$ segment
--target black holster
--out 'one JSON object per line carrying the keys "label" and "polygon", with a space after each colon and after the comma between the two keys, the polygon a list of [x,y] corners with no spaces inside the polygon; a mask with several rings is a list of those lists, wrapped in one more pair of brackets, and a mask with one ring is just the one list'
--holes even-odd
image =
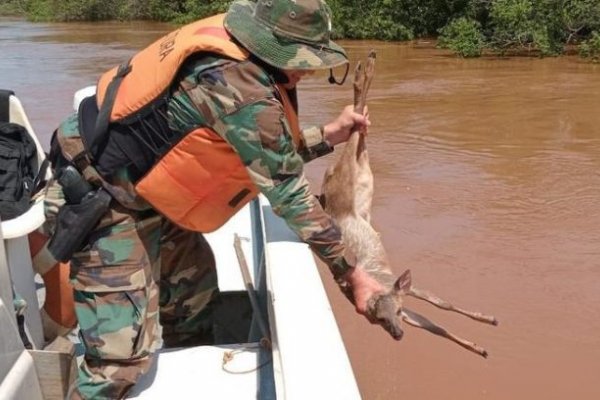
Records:
{"label": "black holster", "polygon": [[57,215],[55,231],[48,245],[48,249],[55,259],[62,262],[68,262],[74,253],[80,250],[91,232],[109,208],[110,202],[112,198],[108,192],[100,188],[100,189],[90,192],[77,204],[66,204],[61,207]]}

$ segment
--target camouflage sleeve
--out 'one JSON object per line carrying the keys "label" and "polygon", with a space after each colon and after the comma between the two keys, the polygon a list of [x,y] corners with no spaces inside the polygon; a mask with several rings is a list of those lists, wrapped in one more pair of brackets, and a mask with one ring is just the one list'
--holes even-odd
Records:
{"label": "camouflage sleeve", "polygon": [[334,150],[325,139],[324,140],[322,127],[314,126],[302,130],[301,133],[302,146],[298,152],[302,157],[305,162],[307,162],[330,153]]}
{"label": "camouflage sleeve", "polygon": [[317,199],[310,191],[308,182],[303,172],[303,160],[294,147],[290,130],[281,105],[278,101],[272,98],[265,98],[243,106],[233,113],[223,116],[213,127],[238,153],[246,166],[251,179],[270,202],[275,213],[285,219],[290,228],[300,236],[331,269],[335,276],[339,276],[348,270],[349,266],[342,257],[344,247],[341,241],[341,233],[330,217],[324,212]]}

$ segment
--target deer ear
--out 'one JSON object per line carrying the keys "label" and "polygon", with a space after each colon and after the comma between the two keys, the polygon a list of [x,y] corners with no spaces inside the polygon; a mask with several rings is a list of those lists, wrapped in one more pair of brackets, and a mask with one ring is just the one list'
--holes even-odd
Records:
{"label": "deer ear", "polygon": [[394,285],[394,286],[395,291],[402,292],[400,293],[405,293],[410,289],[412,282],[411,274],[410,270],[406,270],[397,280]]}

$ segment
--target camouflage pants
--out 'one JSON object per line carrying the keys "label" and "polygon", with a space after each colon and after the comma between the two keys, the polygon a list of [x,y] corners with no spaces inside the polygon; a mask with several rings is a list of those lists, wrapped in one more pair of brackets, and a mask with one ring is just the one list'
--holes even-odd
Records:
{"label": "camouflage pants", "polygon": [[[180,229],[153,211],[137,211],[126,209],[114,201],[109,210],[92,233],[86,246],[71,259],[71,281],[73,285],[77,319],[79,323],[81,340],[85,348],[84,360],[80,367],[76,388],[70,396],[75,399],[122,399],[139,377],[149,368],[153,352],[160,346],[161,332],[165,347],[170,347],[205,343],[211,340],[211,309],[217,293],[217,281],[214,256],[207,242],[200,234]],[[62,192],[57,184],[49,188],[46,200],[47,221],[52,223],[62,202]]]}

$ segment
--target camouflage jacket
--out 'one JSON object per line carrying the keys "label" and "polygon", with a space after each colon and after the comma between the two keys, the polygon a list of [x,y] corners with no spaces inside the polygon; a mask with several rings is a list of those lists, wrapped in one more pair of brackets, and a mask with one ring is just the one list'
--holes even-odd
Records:
{"label": "camouflage jacket", "polygon": [[[274,97],[275,89],[273,78],[250,60],[239,62],[215,56],[202,56],[192,57],[184,63],[175,81],[167,107],[167,122],[176,135],[181,137],[199,127],[209,127],[229,143],[242,159],[253,182],[269,201],[275,213],[284,219],[292,230],[325,262],[337,277],[350,268],[343,257],[344,248],[340,230],[323,210],[317,199],[311,192],[303,170],[304,163],[318,156],[316,149],[323,146],[322,134],[318,126],[302,130],[300,150],[295,148],[290,128],[282,104]],[[122,204],[129,208],[144,209],[150,207],[141,197],[137,196],[128,170],[125,166],[111,178],[112,194]],[[58,130],[63,153],[82,146],[79,136],[78,118],[76,114],[64,120]]]}
{"label": "camouflage jacket", "polygon": [[168,108],[170,128],[180,132],[189,132],[199,126],[208,126],[230,144],[242,159],[253,182],[268,199],[275,213],[285,219],[290,228],[304,240],[331,269],[335,276],[345,272],[348,266],[342,256],[344,250],[339,229],[323,210],[317,199],[311,192],[303,170],[304,162],[314,159],[317,155],[315,148],[322,145],[323,140],[320,128],[313,127],[302,130],[300,149],[295,149],[290,128],[281,103],[273,95],[275,90],[273,79],[262,69],[250,61],[239,62],[211,56],[205,56],[200,58],[192,58],[183,65]]}

